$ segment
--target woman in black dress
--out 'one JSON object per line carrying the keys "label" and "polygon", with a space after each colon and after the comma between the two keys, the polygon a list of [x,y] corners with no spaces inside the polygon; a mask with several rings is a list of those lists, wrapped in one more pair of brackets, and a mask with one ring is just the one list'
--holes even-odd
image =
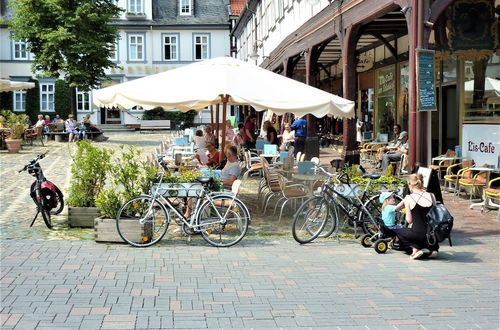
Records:
{"label": "woman in black dress", "polygon": [[406,211],[406,221],[412,227],[396,229],[393,230],[396,234],[399,241],[400,249],[404,250],[411,254],[410,259],[418,259],[424,256],[433,257],[437,257],[439,248],[437,242],[433,245],[429,244],[427,237],[427,220],[426,215],[435,203],[435,198],[433,194],[423,190],[423,178],[422,174],[413,174],[408,177],[408,181],[410,192],[396,208],[399,209],[405,207]]}

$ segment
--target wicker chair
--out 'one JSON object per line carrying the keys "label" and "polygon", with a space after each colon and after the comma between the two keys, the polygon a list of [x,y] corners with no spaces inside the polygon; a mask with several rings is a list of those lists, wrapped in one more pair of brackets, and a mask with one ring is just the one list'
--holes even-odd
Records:
{"label": "wicker chair", "polygon": [[458,183],[459,179],[464,178],[472,178],[472,172],[467,172],[464,177],[464,172],[470,167],[474,165],[474,160],[465,160],[460,163],[451,165],[446,169],[446,173],[444,177],[444,181],[445,185],[444,189],[447,191],[451,191],[457,194],[459,186]]}
{"label": "wicker chair", "polygon": [[[466,192],[468,187],[470,195],[470,199],[471,201],[474,194],[474,190],[476,193],[476,195],[480,195],[480,188],[487,186],[487,171],[480,171],[474,174],[474,168],[467,168],[463,173],[463,177],[458,180],[458,194],[460,194],[461,188],[462,186]],[[471,174],[467,174],[471,171]],[[464,177],[468,175],[468,178]],[[469,177],[472,176],[472,178]]]}
{"label": "wicker chair", "polygon": [[[447,168],[452,165],[453,165],[454,161],[455,160],[442,160],[436,165],[437,164],[432,164],[428,167],[430,168],[437,171],[439,179],[441,180],[442,178],[442,173],[446,173]],[[454,150],[448,149],[445,154],[444,157],[454,157],[456,156],[456,152]]]}
{"label": "wicker chair", "polygon": [[500,177],[495,178],[489,181],[488,186],[484,191],[485,197],[485,202],[483,208],[483,212],[486,206],[487,207],[492,206],[498,208],[497,219],[498,221],[500,218],[500,184],[499,186],[500,181]]}

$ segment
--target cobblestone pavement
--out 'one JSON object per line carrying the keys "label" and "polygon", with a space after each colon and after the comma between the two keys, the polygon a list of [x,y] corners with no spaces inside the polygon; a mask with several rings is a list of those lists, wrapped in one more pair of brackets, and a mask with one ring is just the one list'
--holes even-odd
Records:
{"label": "cobblestone pavement", "polygon": [[[56,230],[45,230],[42,221],[29,229],[27,220],[34,215],[34,208],[27,193],[31,180],[30,176],[13,172],[40,151],[49,149],[50,153],[42,164],[47,177],[65,189],[68,185],[69,150],[67,144],[50,143],[48,147],[29,147],[17,156],[0,152],[0,223],[1,227],[0,312],[0,328],[5,329],[148,329],[190,328],[318,329],[499,329],[499,227],[495,211],[486,214],[468,208],[468,201],[445,194],[446,204],[455,216],[452,248],[443,243],[437,260],[411,260],[407,255],[391,250],[379,256],[372,248],[364,248],[354,239],[325,239],[303,246],[296,244],[289,233],[289,216],[277,225],[275,217],[259,215],[255,207],[251,212],[257,219],[252,225],[254,231],[268,234],[250,236],[235,246],[224,249],[211,247],[197,237],[193,241],[165,239],[156,246],[140,249],[121,244],[99,244],[91,241],[91,231],[64,228],[64,214],[59,218]],[[139,139],[146,150],[156,147],[160,134],[129,135],[117,134],[102,144],[114,148],[120,143],[131,143]]]}

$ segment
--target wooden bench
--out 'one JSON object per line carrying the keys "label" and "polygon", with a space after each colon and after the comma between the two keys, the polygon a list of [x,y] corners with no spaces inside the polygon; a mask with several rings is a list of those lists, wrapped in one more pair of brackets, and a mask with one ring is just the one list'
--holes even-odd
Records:
{"label": "wooden bench", "polygon": [[170,120],[143,120],[140,125],[140,130],[168,130],[171,128],[171,124]]}
{"label": "wooden bench", "polygon": [[[57,142],[63,142],[63,141],[68,139],[69,133],[65,132],[48,132],[43,134],[49,138],[54,137],[54,140]],[[102,132],[91,132],[87,131],[86,134],[86,138],[89,139],[93,140],[96,136],[103,134]]]}

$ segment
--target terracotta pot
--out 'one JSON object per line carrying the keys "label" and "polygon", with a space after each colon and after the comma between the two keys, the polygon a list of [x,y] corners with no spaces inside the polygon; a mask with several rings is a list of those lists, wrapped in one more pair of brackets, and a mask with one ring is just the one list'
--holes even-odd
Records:
{"label": "terracotta pot", "polygon": [[5,141],[9,153],[18,153],[21,148],[22,139],[6,139]]}

